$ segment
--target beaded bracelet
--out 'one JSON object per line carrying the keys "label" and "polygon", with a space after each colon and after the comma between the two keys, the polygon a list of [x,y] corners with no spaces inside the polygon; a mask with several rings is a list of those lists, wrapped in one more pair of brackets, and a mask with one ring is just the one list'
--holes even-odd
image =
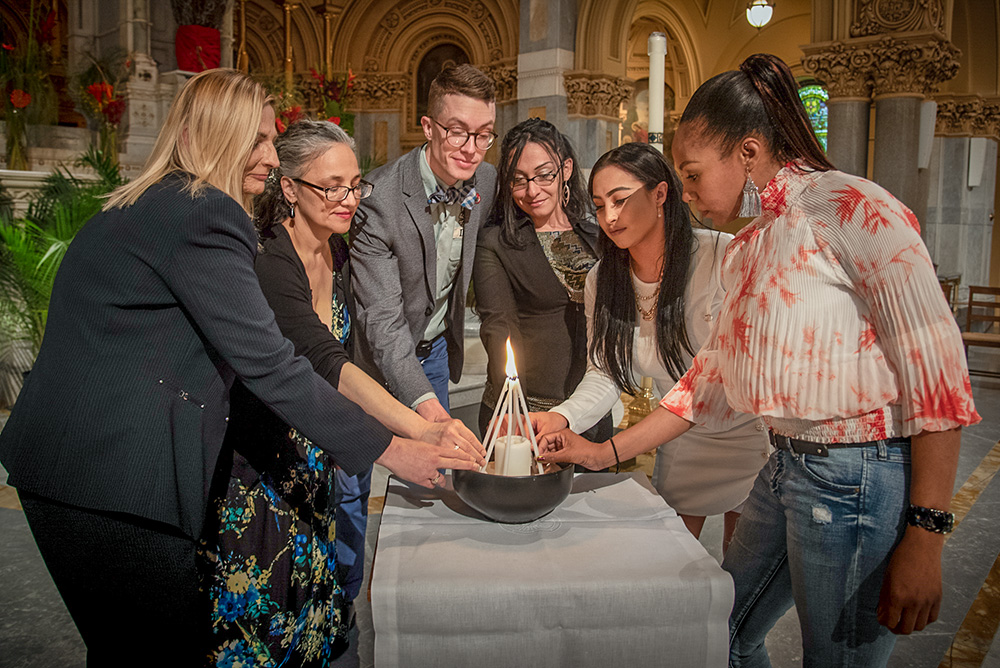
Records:
{"label": "beaded bracelet", "polygon": [[928,508],[916,505],[911,503],[907,511],[907,523],[913,526],[918,527],[931,532],[942,534],[948,534],[953,530],[955,517],[953,513],[936,509]]}

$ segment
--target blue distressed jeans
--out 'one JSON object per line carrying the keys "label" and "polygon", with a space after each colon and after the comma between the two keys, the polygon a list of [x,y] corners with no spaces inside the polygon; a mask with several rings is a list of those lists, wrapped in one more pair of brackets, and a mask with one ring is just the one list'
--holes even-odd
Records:
{"label": "blue distressed jeans", "polygon": [[774,452],[756,479],[722,566],[735,580],[735,604],[730,620],[730,667],[755,668],[771,666],[764,643],[768,631],[794,603],[802,631],[804,668],[873,668],[886,665],[896,637],[877,622],[876,611],[884,572],[892,551],[903,535],[909,495],[910,465],[910,439],[890,439],[857,447],[830,449],[828,458],[779,450]]}

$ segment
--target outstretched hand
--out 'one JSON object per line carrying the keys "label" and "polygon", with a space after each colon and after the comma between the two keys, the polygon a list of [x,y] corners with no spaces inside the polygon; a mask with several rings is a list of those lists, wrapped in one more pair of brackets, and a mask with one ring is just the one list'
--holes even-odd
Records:
{"label": "outstretched hand", "polygon": [[[541,412],[530,412],[527,418],[537,439],[544,435],[568,428],[568,421],[564,416],[558,413],[547,411]],[[521,415],[518,424],[513,424],[514,434],[527,435],[526,420],[525,416]],[[504,418],[498,417],[493,420],[500,420],[498,436],[506,436],[508,429],[508,421]]]}
{"label": "outstretched hand", "polygon": [[427,488],[444,485],[444,477],[439,470],[445,469],[478,470],[480,466],[479,460],[461,448],[457,449],[444,448],[429,443],[395,436],[376,462],[388,468],[395,476]]}
{"label": "outstretched hand", "polygon": [[446,421],[436,422],[428,422],[424,431],[421,435],[421,440],[438,445],[443,448],[463,451],[473,457],[475,461],[481,465],[485,464],[485,450],[480,442],[471,431],[459,420],[453,418]]}
{"label": "outstretched hand", "polygon": [[567,429],[547,434],[539,440],[539,460],[544,462],[565,463],[575,463],[591,470],[599,470],[609,467],[608,457],[611,457],[610,464],[614,464],[614,458],[610,446],[604,443],[594,443]]}

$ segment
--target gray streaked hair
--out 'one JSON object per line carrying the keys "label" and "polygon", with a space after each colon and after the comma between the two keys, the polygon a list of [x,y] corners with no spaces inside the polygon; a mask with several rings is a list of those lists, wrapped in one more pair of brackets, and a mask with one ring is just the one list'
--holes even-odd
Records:
{"label": "gray streaked hair", "polygon": [[254,203],[254,223],[259,233],[263,235],[268,228],[285,220],[288,216],[289,206],[281,187],[281,177],[286,176],[293,179],[300,178],[314,160],[335,144],[347,144],[356,155],[355,140],[351,137],[339,126],[331,122],[305,119],[293,123],[274,142],[280,166],[268,178],[264,193],[258,196]]}

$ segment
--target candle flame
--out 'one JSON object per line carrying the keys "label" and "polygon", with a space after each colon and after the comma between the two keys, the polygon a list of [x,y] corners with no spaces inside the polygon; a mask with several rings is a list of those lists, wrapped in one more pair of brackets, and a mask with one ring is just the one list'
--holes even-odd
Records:
{"label": "candle flame", "polygon": [[509,337],[506,339],[506,362],[505,371],[508,378],[513,379],[517,379],[517,374],[514,356]]}

